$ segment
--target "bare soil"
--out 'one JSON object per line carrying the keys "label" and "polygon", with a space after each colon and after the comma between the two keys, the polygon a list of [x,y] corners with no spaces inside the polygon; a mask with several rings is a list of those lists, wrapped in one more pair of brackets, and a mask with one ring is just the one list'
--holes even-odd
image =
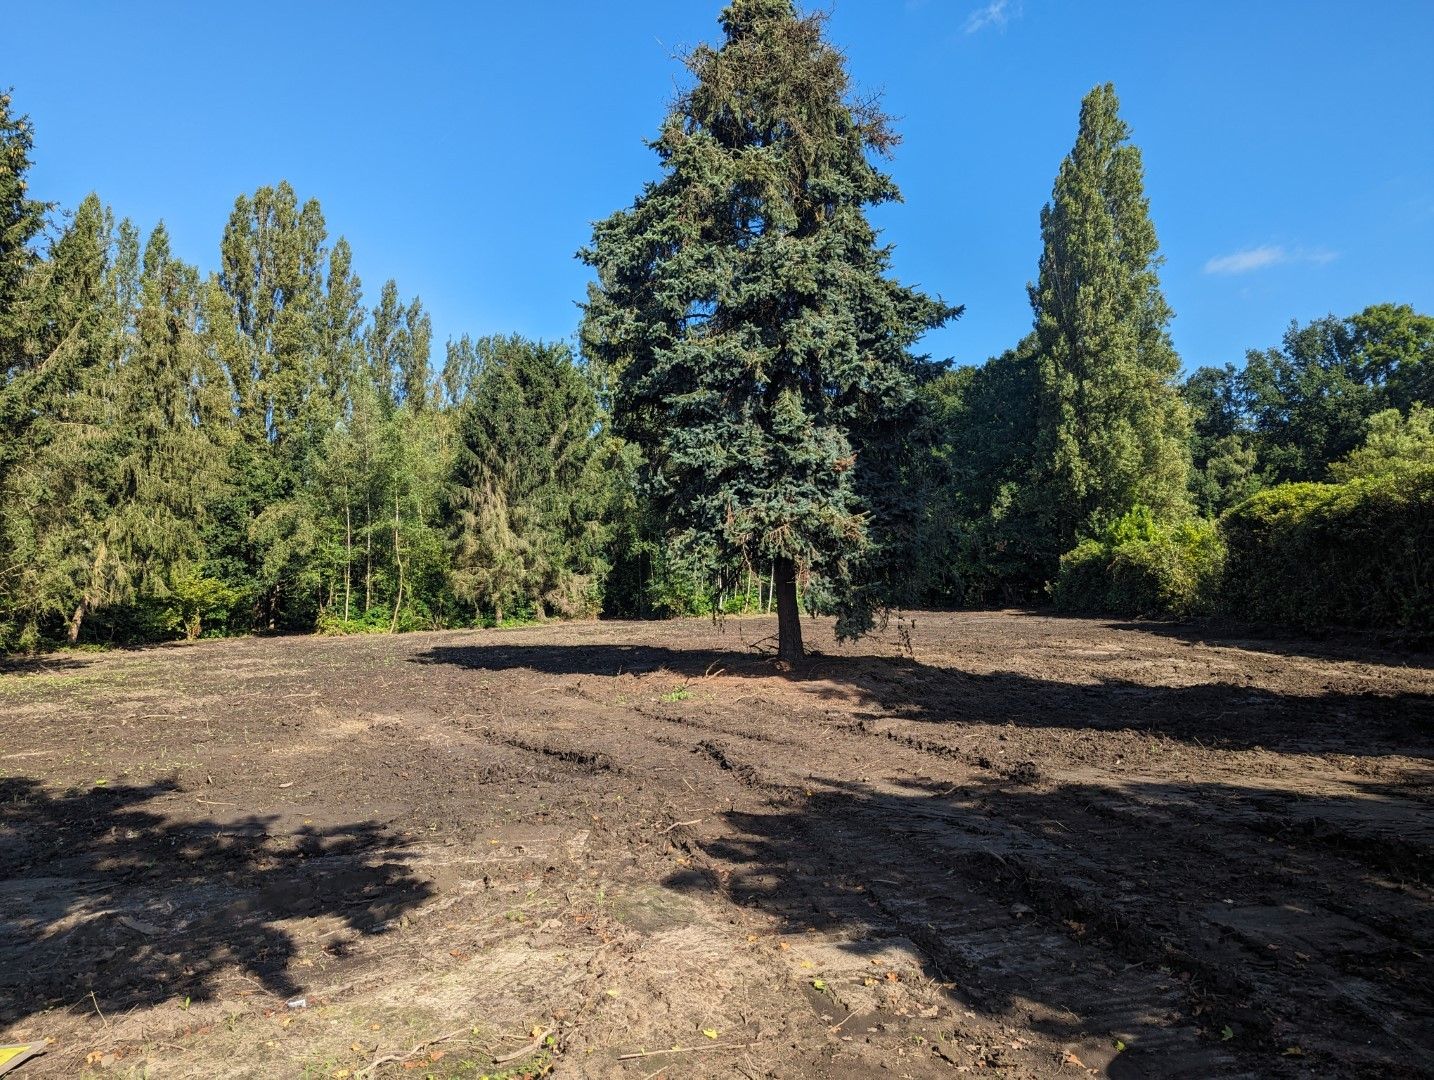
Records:
{"label": "bare soil", "polygon": [[246,639],[10,663],[0,669],[0,1041],[53,1040],[17,1077],[252,1077],[935,1077],[960,1073],[1012,1077],[1408,1077],[1433,1075],[1434,659],[1359,640],[1248,639],[1190,626],[1064,619],[1009,612],[923,615],[856,645],[838,646],[826,622],[807,623],[811,662],[786,672],[748,645],[773,632],[774,620],[560,624],[526,629],[344,638]]}

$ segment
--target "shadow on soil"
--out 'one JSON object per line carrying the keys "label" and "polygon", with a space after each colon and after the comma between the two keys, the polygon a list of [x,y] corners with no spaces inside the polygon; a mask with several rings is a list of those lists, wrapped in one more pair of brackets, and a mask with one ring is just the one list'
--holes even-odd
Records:
{"label": "shadow on soil", "polygon": [[[334,916],[350,935],[382,935],[400,914],[426,901],[432,887],[406,870],[401,840],[373,823],[289,830],[272,817],[245,816],[231,821],[177,819],[147,804],[179,791],[177,783],[104,787],[53,794],[28,777],[0,779],[0,1021],[13,1022],[46,1008],[103,1009],[106,1014],[164,1002],[204,1001],[217,993],[221,977],[285,1000],[305,990],[288,972],[301,944],[284,920]],[[329,951],[342,955],[344,933],[329,938]]]}
{"label": "shadow on soil", "polygon": [[[1424,960],[1434,941],[1418,899],[1430,870],[1429,828],[1419,838],[1399,831],[1420,822],[1419,805],[1380,797],[1322,798],[1272,805],[1261,788],[1206,783],[1134,785],[1126,790],[1079,784],[1035,788],[994,780],[959,788],[910,781],[897,791],[827,781],[823,791],[764,812],[727,812],[722,835],[689,841],[698,863],[663,882],[677,891],[720,894],[779,916],[792,931],[822,930],[862,955],[898,935],[912,941],[959,1006],[994,1016],[1016,1015],[1112,1077],[1245,1075],[1234,1063],[1260,1061],[1260,1075],[1423,1075],[1407,1063],[1434,1056],[1434,984]],[[1300,1061],[1281,1056],[1289,1046],[1301,1046]]]}
{"label": "shadow on soil", "polygon": [[[1152,782],[1113,776],[1103,783],[1054,783],[1010,773],[951,787],[910,778],[879,788],[812,774],[809,792],[763,781],[772,771],[719,738],[694,746],[768,797],[764,810],[723,812],[721,825],[674,838],[694,858],[692,867],[668,875],[663,885],[681,892],[716,893],[775,915],[792,931],[822,930],[859,955],[899,936],[911,940],[960,1007],[999,1017],[1017,1015],[1112,1077],[1247,1075],[1421,1075],[1407,1064],[1434,1055],[1434,990],[1423,959],[1434,945],[1419,899],[1430,878],[1434,831],[1428,822],[1425,781],[1347,782],[1341,796],[1263,786],[1256,770],[1245,781]],[[1280,693],[1220,683],[1171,688],[1117,680],[1084,686],[1005,673],[971,674],[899,658],[816,656],[789,678],[858,707],[857,720],[894,716],[917,722],[1158,733],[1206,750],[1263,748],[1293,754],[1430,756],[1434,697],[1418,694]],[[491,671],[524,669],[551,675],[662,674],[693,681],[721,667],[728,676],[777,677],[770,661],[737,653],[618,645],[436,647],[414,660]],[[986,1067],[1003,1065],[998,1048]]]}
{"label": "shadow on soil", "polygon": [[63,653],[55,653],[38,656],[8,655],[0,653],[0,676],[16,676],[58,674],[88,667],[92,659],[93,655],[70,655]]}
{"label": "shadow on soil", "polygon": [[[794,681],[818,684],[818,694],[857,701],[870,711],[865,718],[894,717],[928,723],[1010,724],[1023,728],[1153,732],[1207,749],[1240,750],[1262,748],[1285,753],[1434,757],[1434,694],[1322,693],[1295,696],[1225,682],[1172,687],[1113,679],[1090,685],[1039,679],[1015,673],[972,674],[898,657],[811,655],[801,669],[786,676]],[[440,646],[416,656],[413,662],[494,671],[524,669],[554,675],[614,676],[665,672],[690,681],[720,670],[726,675],[770,678],[781,674],[769,658],[736,652],[600,644],[561,646]]]}
{"label": "shadow on soil", "polygon": [[[1301,657],[1324,661],[1344,661],[1425,669],[1434,668],[1434,637],[1425,633],[1334,630],[1316,638],[1277,628],[1269,629],[1216,621],[1175,622],[1132,620],[1111,620],[1104,623],[1111,630],[1151,634],[1178,640],[1190,645],[1213,645],[1289,657]],[[1060,618],[1049,613],[1030,612],[1022,614]]]}

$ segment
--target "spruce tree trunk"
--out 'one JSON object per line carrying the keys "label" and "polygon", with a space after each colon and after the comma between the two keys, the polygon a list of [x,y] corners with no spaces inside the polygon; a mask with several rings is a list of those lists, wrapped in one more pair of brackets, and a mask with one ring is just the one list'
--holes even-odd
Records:
{"label": "spruce tree trunk", "polygon": [[799,662],[804,656],[801,627],[797,599],[795,566],[791,559],[783,557],[775,560],[773,573],[778,616],[779,659],[790,662]]}

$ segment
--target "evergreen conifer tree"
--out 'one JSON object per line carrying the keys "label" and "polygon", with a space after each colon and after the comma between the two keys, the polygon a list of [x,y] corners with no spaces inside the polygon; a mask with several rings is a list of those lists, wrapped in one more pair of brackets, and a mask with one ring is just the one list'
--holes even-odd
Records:
{"label": "evergreen conifer tree", "polygon": [[6,384],[7,375],[21,364],[22,343],[28,328],[26,307],[21,300],[27,277],[37,259],[31,244],[43,230],[48,204],[29,197],[27,177],[33,145],[33,130],[28,117],[12,115],[10,92],[0,91],[0,389]]}
{"label": "evergreen conifer tree", "polygon": [[645,486],[668,517],[731,572],[746,566],[776,565],[780,655],[789,661],[802,656],[797,580],[819,574],[839,613],[838,632],[848,636],[868,629],[901,534],[918,516],[912,491],[900,485],[903,440],[918,426],[917,385],[929,366],[909,351],[920,335],[959,312],[891,279],[889,249],[880,245],[865,210],[900,197],[892,180],[871,162],[898,142],[887,117],[870,104],[853,101],[842,55],[823,39],[821,15],[799,16],[790,0],[734,0],[720,15],[725,40],[720,48],[698,47],[687,60],[694,84],[681,96],[654,143],[665,173],[628,208],[599,223],[582,257],[597,270],[582,329],[585,353],[613,379],[614,430],[643,447]]}
{"label": "evergreen conifer tree", "polygon": [[151,233],[143,257],[133,349],[118,381],[120,408],[115,422],[121,500],[118,531],[129,576],[141,597],[169,599],[178,583],[200,574],[205,555],[201,532],[210,506],[223,489],[232,413],[225,372],[204,348],[200,330],[202,296],[198,271],[172,256],[167,229],[161,222]]}
{"label": "evergreen conifer tree", "polygon": [[[65,620],[71,641],[77,637],[87,612],[128,593],[128,575],[113,542],[113,514],[118,498],[111,430],[117,413],[112,384],[124,360],[134,264],[112,260],[114,217],[94,194],[85,198],[27,284],[35,362],[15,370],[5,389],[9,438],[5,458],[22,467],[0,473],[0,537],[7,552],[8,571],[0,581],[0,605],[26,645],[33,644],[41,622]],[[126,222],[121,236],[132,239],[132,229]]]}
{"label": "evergreen conifer tree", "polygon": [[591,613],[597,602],[593,570],[602,544],[598,489],[603,479],[594,466],[596,399],[565,345],[545,345],[514,337],[478,342],[486,363],[467,395],[457,420],[457,447],[449,488],[454,593],[481,611],[491,612],[498,620],[524,609],[540,617],[553,613],[571,615]]}

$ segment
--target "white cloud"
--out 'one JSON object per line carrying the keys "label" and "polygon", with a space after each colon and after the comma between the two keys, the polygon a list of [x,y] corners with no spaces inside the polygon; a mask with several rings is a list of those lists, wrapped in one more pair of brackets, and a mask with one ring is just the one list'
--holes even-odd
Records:
{"label": "white cloud", "polygon": [[1212,258],[1206,262],[1204,269],[1206,273],[1219,274],[1241,274],[1287,261],[1287,255],[1284,248],[1266,245]]}
{"label": "white cloud", "polygon": [[1204,271],[1209,274],[1238,275],[1278,265],[1297,264],[1326,265],[1338,257],[1337,253],[1324,248],[1307,248],[1288,249],[1279,245],[1262,245],[1211,258],[1204,264]]}
{"label": "white cloud", "polygon": [[1013,15],[1019,15],[1019,3],[1013,6],[1010,0],[992,0],[987,5],[972,12],[968,17],[964,26],[964,31],[967,35],[976,33],[988,27],[1004,28]]}

